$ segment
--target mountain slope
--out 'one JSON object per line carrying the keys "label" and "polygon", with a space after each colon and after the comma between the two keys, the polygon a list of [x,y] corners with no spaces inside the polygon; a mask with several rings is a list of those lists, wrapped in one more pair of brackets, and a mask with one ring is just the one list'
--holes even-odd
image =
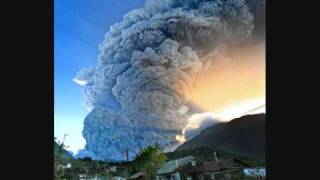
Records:
{"label": "mountain slope", "polygon": [[204,130],[198,135],[189,141],[186,142],[177,149],[177,151],[194,149],[195,148],[206,146],[207,147],[217,147],[224,150],[241,155],[247,156],[262,160],[265,160],[265,114],[257,114],[255,115],[247,115],[233,120],[226,123],[219,124],[208,128]]}

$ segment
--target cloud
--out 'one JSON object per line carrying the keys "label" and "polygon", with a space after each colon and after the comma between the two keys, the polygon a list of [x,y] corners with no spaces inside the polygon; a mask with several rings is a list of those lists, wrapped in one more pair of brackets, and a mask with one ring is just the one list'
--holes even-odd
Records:
{"label": "cloud", "polygon": [[224,48],[243,41],[249,37],[254,27],[254,18],[244,0],[219,0],[215,1],[197,0],[148,0],[142,8],[134,10],[125,15],[122,21],[113,25],[100,46],[100,52],[98,64],[95,68],[80,70],[74,81],[85,86],[86,103],[92,110],[85,119],[83,135],[87,143],[84,151],[94,153],[96,158],[121,160],[125,158],[119,155],[130,147],[130,159],[139,148],[159,141],[163,146],[168,147],[179,143],[175,136],[181,136],[192,114],[188,106],[188,100],[185,95],[186,89],[191,86],[198,72],[208,68],[215,55],[222,53]]}
{"label": "cloud", "polygon": [[74,77],[73,82],[75,82],[77,84],[81,86],[85,86],[88,82],[87,81],[75,78]]}
{"label": "cloud", "polygon": [[95,72],[95,67],[91,67],[87,68],[83,68],[79,71],[78,71],[76,75],[73,79],[73,81],[77,84],[81,86],[86,86],[89,80],[91,79]]}

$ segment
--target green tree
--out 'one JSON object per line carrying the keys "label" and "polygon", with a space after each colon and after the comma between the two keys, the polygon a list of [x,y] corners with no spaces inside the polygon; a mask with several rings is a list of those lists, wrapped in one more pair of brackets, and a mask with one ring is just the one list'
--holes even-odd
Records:
{"label": "green tree", "polygon": [[136,166],[137,170],[144,172],[146,176],[146,179],[155,179],[157,169],[161,167],[165,162],[167,159],[166,155],[162,152],[162,149],[158,143],[156,143],[156,144],[148,146],[144,148],[141,148],[135,159],[133,164]]}
{"label": "green tree", "polygon": [[60,141],[61,140],[57,140],[56,136],[54,139],[56,143],[57,143],[59,148],[59,152],[62,153],[65,149],[69,147],[70,146],[65,145],[65,141],[67,136],[68,136],[68,134],[64,134],[64,136],[62,140]]}
{"label": "green tree", "polygon": [[65,164],[66,164],[71,162],[71,158],[66,155],[66,150],[64,149],[69,147],[65,145],[65,140],[68,135],[69,134],[65,134],[62,140],[61,141],[59,140],[55,137],[54,140],[55,144],[54,142],[54,179],[56,179],[57,180],[62,178],[64,173],[64,171],[58,166]]}

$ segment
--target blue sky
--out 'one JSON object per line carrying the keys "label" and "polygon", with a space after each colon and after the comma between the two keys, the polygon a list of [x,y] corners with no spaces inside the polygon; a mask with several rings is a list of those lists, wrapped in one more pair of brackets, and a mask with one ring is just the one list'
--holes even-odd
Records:
{"label": "blue sky", "polygon": [[85,145],[85,141],[82,136],[81,132],[83,127],[83,121],[87,113],[84,101],[83,88],[74,83],[72,80],[78,70],[83,67],[94,66],[97,62],[99,52],[98,45],[103,41],[105,33],[109,30],[110,26],[115,23],[121,21],[123,15],[133,9],[143,6],[145,0],[55,0],[54,11],[54,57],[55,61],[54,74],[54,98],[55,102],[54,107],[54,136],[61,140],[65,133],[69,134],[66,140],[66,144],[71,147],[69,149],[76,153],[78,149],[80,149]]}

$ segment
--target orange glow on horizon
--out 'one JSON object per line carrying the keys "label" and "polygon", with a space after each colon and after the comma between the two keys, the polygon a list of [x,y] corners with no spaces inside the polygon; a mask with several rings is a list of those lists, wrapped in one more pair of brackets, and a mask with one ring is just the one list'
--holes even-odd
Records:
{"label": "orange glow on horizon", "polygon": [[189,100],[197,105],[207,112],[213,112],[216,114],[226,118],[235,116],[265,104],[265,51],[264,46],[256,46],[253,48],[247,48],[238,52],[231,57],[222,57],[215,59],[210,69],[204,72],[201,72],[197,77],[193,86],[187,90],[186,94]]}

